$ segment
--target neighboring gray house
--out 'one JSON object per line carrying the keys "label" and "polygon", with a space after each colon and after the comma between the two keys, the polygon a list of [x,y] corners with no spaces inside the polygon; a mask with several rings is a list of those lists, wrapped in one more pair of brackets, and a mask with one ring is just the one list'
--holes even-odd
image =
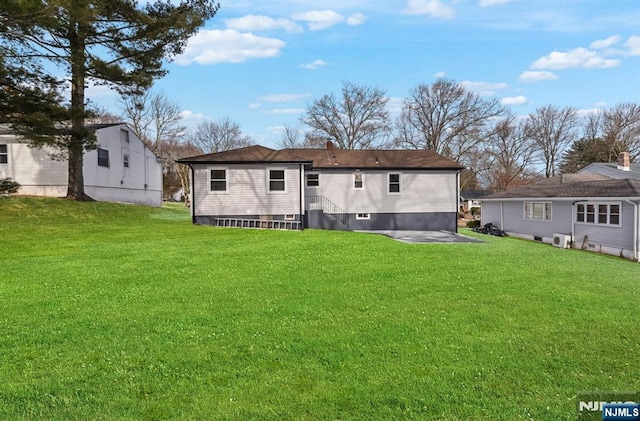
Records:
{"label": "neighboring gray house", "polygon": [[492,223],[510,235],[549,243],[559,247],[567,248],[571,247],[620,256],[640,262],[640,221],[639,216],[640,194],[640,179],[612,178],[605,175],[585,172],[580,174],[568,174],[560,175],[532,184],[492,194],[482,198],[482,224]]}
{"label": "neighboring gray house", "polygon": [[[103,201],[133,203],[162,206],[162,162],[134,133],[125,123],[90,125],[86,126],[96,132],[97,148],[84,153],[83,173],[86,193],[96,200]],[[50,148],[35,149],[29,147],[7,127],[0,127],[0,178],[11,178],[22,186],[17,194],[26,195],[62,197],[66,195],[68,183],[68,161],[52,159],[54,151]]]}
{"label": "neighboring gray house", "polygon": [[579,174],[601,174],[612,178],[623,179],[635,179],[640,180],[640,164],[634,163],[630,163],[629,152],[622,152],[618,157],[618,163],[593,163],[582,169],[576,172]]}
{"label": "neighboring gray house", "polygon": [[335,149],[329,141],[326,149],[293,149],[275,150],[257,145],[239,149],[187,158],[179,161],[190,166],[192,175],[192,219],[194,223],[224,226],[337,229],[342,230],[445,230],[455,232],[457,228],[457,217],[460,164],[428,150],[351,150]]}

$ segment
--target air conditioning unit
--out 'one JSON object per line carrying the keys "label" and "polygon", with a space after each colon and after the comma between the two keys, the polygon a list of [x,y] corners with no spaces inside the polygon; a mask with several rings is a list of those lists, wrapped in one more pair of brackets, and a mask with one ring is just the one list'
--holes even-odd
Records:
{"label": "air conditioning unit", "polygon": [[571,237],[570,235],[562,234],[553,234],[553,238],[552,242],[553,246],[561,248],[567,249],[571,247]]}

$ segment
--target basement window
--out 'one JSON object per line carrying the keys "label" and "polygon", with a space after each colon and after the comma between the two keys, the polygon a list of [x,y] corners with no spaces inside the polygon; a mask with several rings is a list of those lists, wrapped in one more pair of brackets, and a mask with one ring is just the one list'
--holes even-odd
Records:
{"label": "basement window", "polygon": [[357,213],[356,216],[356,220],[370,220],[370,214],[368,213]]}
{"label": "basement window", "polygon": [[109,168],[109,151],[105,149],[99,148],[97,149],[98,165],[98,166],[105,167]]}

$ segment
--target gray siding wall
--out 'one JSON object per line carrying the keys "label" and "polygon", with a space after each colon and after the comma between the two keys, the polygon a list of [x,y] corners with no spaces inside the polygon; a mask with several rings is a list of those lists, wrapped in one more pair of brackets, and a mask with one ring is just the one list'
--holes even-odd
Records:
{"label": "gray siding wall", "polygon": [[[226,215],[261,215],[301,214],[300,199],[300,170],[298,165],[235,164],[231,165],[223,165],[204,164],[200,165],[193,165],[194,171],[193,210],[196,216],[211,215],[221,216]],[[227,169],[228,192],[223,192],[210,191],[209,169]],[[285,169],[286,185],[286,192],[269,192],[268,187],[268,169]]]}
{"label": "gray siding wall", "polygon": [[[482,225],[490,222],[508,232],[546,238],[552,238],[554,233],[571,235],[572,231],[572,224],[574,229],[574,247],[591,244],[591,248],[603,246],[633,250],[634,207],[630,203],[614,201],[622,205],[621,226],[614,226],[580,223],[573,224],[575,217],[572,205],[573,201],[552,201],[552,221],[533,221],[524,219],[523,201],[483,201],[482,210]],[[503,208],[503,226],[500,222],[500,206],[502,202]],[[612,202],[604,200],[602,202]]]}
{"label": "gray siding wall", "polygon": [[[364,189],[354,189],[354,171],[350,170],[309,171],[320,174],[320,187],[305,187],[305,195],[309,196],[314,195],[324,196],[349,213],[389,213],[393,214],[404,213],[418,213],[427,212],[432,213],[457,211],[457,190],[456,171],[412,171],[361,170],[364,177]],[[388,173],[401,173],[401,194],[388,194]]]}

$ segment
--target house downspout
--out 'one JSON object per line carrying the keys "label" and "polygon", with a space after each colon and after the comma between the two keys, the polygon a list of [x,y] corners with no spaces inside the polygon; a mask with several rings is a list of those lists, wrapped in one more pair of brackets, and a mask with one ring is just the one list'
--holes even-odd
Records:
{"label": "house downspout", "polygon": [[305,212],[304,205],[304,175],[303,164],[299,162],[299,185],[300,183],[299,192],[300,217],[300,229],[304,231],[304,216]]}
{"label": "house downspout", "polygon": [[633,256],[635,261],[640,262],[640,256],[638,252],[639,247],[638,242],[638,233],[640,221],[639,220],[639,208],[637,202],[633,202],[628,199],[625,199],[626,201],[634,206],[634,219],[633,242]]}
{"label": "house downspout", "polygon": [[195,209],[195,196],[194,192],[195,184],[195,172],[193,167],[190,163],[189,165],[191,178],[190,183],[191,185],[189,195],[190,195],[189,200],[190,200],[191,212],[192,224],[196,224]]}
{"label": "house downspout", "polygon": [[457,185],[456,196],[455,208],[454,219],[455,233],[458,233],[458,216],[460,204],[460,178],[461,170],[456,171],[456,187]]}
{"label": "house downspout", "polygon": [[504,224],[503,209],[504,201],[501,201],[500,204],[500,228],[503,232],[504,230]]}

